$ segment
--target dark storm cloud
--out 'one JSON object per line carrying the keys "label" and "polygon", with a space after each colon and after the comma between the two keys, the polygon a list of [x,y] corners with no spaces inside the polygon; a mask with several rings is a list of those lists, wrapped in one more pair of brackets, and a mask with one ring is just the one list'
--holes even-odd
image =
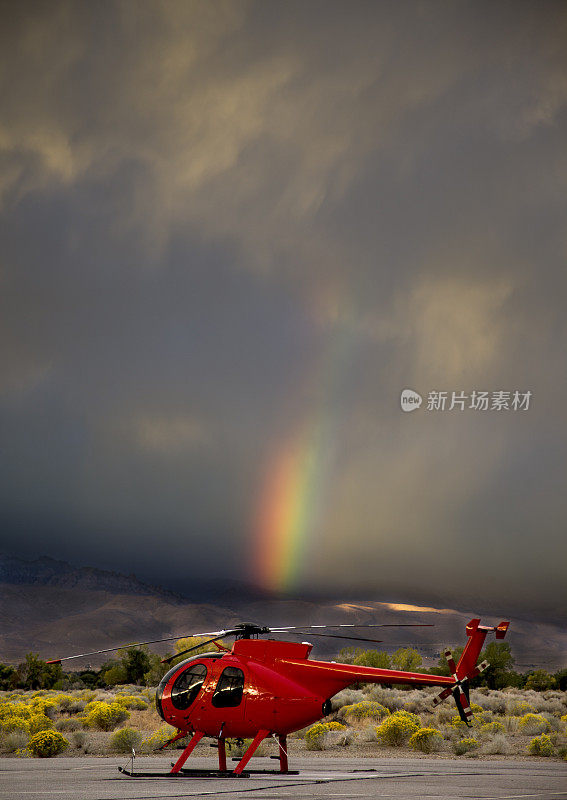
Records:
{"label": "dark storm cloud", "polygon": [[[3,478],[0,496],[7,549],[57,555],[160,577],[203,572],[246,575],[255,510],[270,457],[304,421],[327,415],[333,447],[323,514],[300,569],[304,587],[386,591],[410,586],[482,593],[496,600],[520,589],[527,602],[554,602],[565,578],[565,327],[567,16],[561,3],[95,3],[7,3],[2,38],[0,150],[0,335]],[[419,390],[530,389],[534,402],[527,413],[401,414],[397,400],[404,385]],[[159,556],[158,541],[175,560]]]}

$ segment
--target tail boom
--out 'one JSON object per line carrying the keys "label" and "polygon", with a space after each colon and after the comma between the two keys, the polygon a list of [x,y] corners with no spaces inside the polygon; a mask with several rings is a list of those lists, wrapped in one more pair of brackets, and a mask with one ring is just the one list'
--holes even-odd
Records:
{"label": "tail boom", "polygon": [[418,686],[443,686],[443,690],[434,701],[434,706],[453,693],[461,719],[467,722],[472,713],[468,701],[468,685],[470,680],[478,675],[488,666],[487,662],[477,665],[477,660],[488,633],[493,632],[497,639],[503,639],[510,623],[505,620],[495,627],[481,626],[480,619],[474,618],[465,626],[468,640],[456,667],[449,650],[446,654],[451,673],[449,676],[400,671],[346,664],[289,658],[279,659],[285,664],[287,673],[298,683],[316,694],[322,694],[330,697],[355,682],[367,682],[389,684],[408,684]]}

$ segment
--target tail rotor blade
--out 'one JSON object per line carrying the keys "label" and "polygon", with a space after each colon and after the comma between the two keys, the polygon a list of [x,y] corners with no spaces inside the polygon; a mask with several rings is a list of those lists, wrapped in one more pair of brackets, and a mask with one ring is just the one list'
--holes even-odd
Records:
{"label": "tail rotor blade", "polygon": [[449,669],[451,673],[457,681],[457,667],[451,650],[447,649],[444,653]]}
{"label": "tail rotor blade", "polygon": [[433,705],[434,707],[440,704],[444,700],[451,695],[453,690],[451,687],[445,689],[438,695],[433,699]]}

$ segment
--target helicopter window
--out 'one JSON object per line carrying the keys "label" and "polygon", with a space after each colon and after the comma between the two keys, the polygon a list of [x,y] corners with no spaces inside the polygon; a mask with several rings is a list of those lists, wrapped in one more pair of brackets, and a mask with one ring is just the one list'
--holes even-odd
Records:
{"label": "helicopter window", "polygon": [[227,667],[221,675],[212,698],[212,705],[218,708],[234,707],[240,704],[243,696],[244,680],[244,673],[240,669],[233,667]]}
{"label": "helicopter window", "polygon": [[183,710],[187,709],[193,702],[197,696],[204,682],[207,672],[205,665],[201,664],[197,664],[188,668],[181,673],[174,683],[171,692],[171,703],[176,709]]}

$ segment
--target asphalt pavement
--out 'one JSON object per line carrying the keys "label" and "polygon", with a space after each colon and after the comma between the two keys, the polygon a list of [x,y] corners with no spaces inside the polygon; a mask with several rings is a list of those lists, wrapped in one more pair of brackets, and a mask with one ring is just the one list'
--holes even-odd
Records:
{"label": "asphalt pavement", "polygon": [[[300,775],[256,774],[241,778],[165,777],[146,778],[128,777],[118,772],[118,767],[131,765],[128,757],[111,758],[85,757],[80,758],[32,759],[0,758],[0,800],[40,800],[44,798],[62,800],[152,800],[160,798],[209,798],[253,800],[298,800],[322,798],[393,798],[397,800],[453,800],[458,797],[481,800],[567,800],[567,763],[535,759],[527,761],[464,759],[411,759],[381,758],[347,759],[295,758],[289,768],[300,769]],[[170,762],[166,758],[142,757],[135,760],[135,771],[167,772]],[[259,758],[251,762],[254,769],[275,767],[275,762]],[[211,760],[195,758],[192,767],[213,767]]]}

